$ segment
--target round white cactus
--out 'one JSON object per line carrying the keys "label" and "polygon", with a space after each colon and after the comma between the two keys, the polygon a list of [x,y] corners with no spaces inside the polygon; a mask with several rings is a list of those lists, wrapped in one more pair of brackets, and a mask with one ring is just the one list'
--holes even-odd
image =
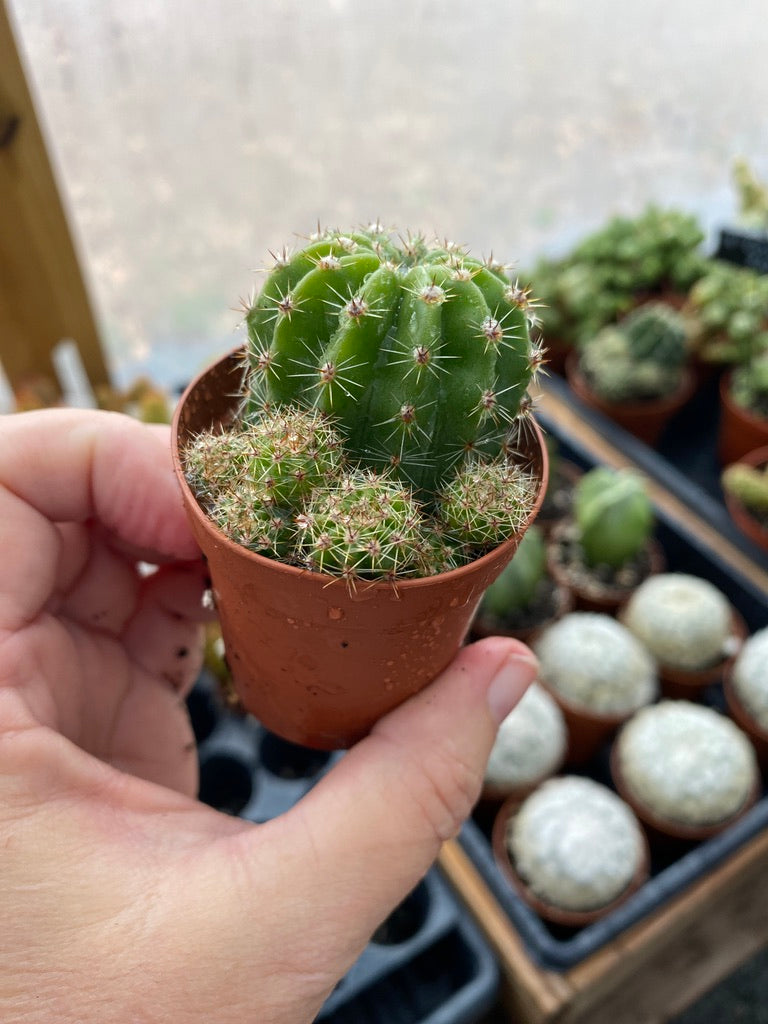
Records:
{"label": "round white cactus", "polygon": [[715,665],[732,651],[732,610],[725,596],[711,583],[698,577],[681,573],[665,573],[650,577],[639,586],[628,602],[621,616],[623,622],[642,642],[662,665],[678,669],[693,671]]}
{"label": "round white cactus", "polygon": [[507,847],[517,873],[535,895],[547,904],[569,911],[589,911],[608,905],[625,891],[637,873],[644,852],[640,827],[631,809],[606,787],[587,778],[567,776],[546,781],[524,802],[508,826]]}
{"label": "round white cactus", "polygon": [[732,682],[735,693],[745,710],[755,721],[760,728],[768,732],[768,626],[754,634],[745,642],[733,666],[732,675]]}
{"label": "round white cactus", "polygon": [[743,808],[757,780],[757,765],[753,749],[748,739],[731,720],[708,707],[685,701],[663,701],[658,704],[639,711],[623,728],[617,740],[616,752],[622,777],[629,793],[658,818],[687,826],[707,826],[729,820]]}
{"label": "round white cactus", "polygon": [[599,713],[612,714],[630,713],[655,699],[658,692],[658,681],[654,660],[641,643],[621,624],[606,614],[588,612],[573,612],[546,629],[534,646],[540,665],[540,680],[570,703]]}
{"label": "round white cactus", "polygon": [[562,713],[556,703],[538,684],[534,683],[528,689],[519,703],[501,724],[485,771],[485,784],[492,787],[512,791],[528,786],[556,770],[564,756],[567,744],[567,731]]}

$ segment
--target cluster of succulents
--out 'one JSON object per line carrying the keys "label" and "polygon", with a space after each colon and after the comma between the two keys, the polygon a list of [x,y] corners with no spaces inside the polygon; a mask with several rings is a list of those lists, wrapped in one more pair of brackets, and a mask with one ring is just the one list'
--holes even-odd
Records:
{"label": "cluster of succulents", "polygon": [[578,345],[595,335],[601,328],[627,313],[642,299],[673,292],[684,295],[705,270],[706,264],[701,248],[704,235],[695,217],[676,210],[650,206],[637,217],[615,217],[597,231],[588,236],[562,259],[542,259],[530,274],[541,302],[540,320],[545,337],[557,338],[571,345]]}
{"label": "cluster of succulents", "polygon": [[660,398],[669,395],[679,387],[688,357],[688,347],[685,320],[675,309],[661,302],[650,302],[640,306],[614,324],[605,327],[581,346],[579,365],[591,388],[600,398],[612,403]]}
{"label": "cluster of succulents", "polygon": [[535,477],[516,461],[517,448],[530,426],[528,388],[544,357],[530,334],[536,309],[528,291],[510,279],[501,265],[476,259],[451,242],[430,244],[420,235],[396,243],[378,224],[356,232],[320,231],[294,254],[280,253],[259,294],[246,304],[247,352],[241,408],[233,426],[198,436],[185,451],[185,474],[198,499],[227,536],[259,553],[334,575],[370,579],[433,575],[464,563],[518,531],[530,514],[536,491]]}
{"label": "cluster of succulents", "polygon": [[692,346],[702,361],[720,364],[744,364],[760,354],[768,351],[768,276],[746,267],[740,267],[717,259],[709,262],[708,270],[692,287],[685,302],[684,312],[689,325]]}

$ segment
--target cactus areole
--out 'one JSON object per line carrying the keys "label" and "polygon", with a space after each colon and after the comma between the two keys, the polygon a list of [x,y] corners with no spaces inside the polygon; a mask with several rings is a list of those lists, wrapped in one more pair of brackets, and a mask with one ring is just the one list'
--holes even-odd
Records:
{"label": "cactus areole", "polygon": [[325,233],[291,256],[281,255],[246,315],[251,373],[248,411],[257,414],[270,405],[294,404],[326,412],[343,435],[347,454],[370,468],[388,468],[421,493],[436,494],[470,452],[494,457],[503,451],[511,428],[525,407],[527,388],[542,357],[530,338],[531,303],[527,292],[514,283],[496,263],[477,260],[450,243],[430,246],[419,236],[396,246],[377,224],[368,230],[349,234]]}

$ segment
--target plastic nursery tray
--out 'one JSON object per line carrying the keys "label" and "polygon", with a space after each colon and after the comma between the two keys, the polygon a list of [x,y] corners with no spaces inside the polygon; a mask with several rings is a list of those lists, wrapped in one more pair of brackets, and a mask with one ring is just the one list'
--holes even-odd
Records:
{"label": "plastic nursery tray", "polygon": [[[435,867],[377,930],[364,952],[329,997],[316,1020],[325,1024],[471,1024],[494,1003],[500,976],[492,952]],[[200,800],[218,809],[260,824],[286,811],[301,798],[342,754],[330,754],[301,747],[283,740],[263,728],[255,719],[227,711],[218,698],[215,683],[204,673],[189,697],[188,705],[198,745],[200,768]]]}
{"label": "plastic nursery tray", "polygon": [[[582,961],[632,925],[684,890],[693,882],[712,869],[768,825],[768,791],[748,814],[720,835],[699,843],[671,843],[652,848],[651,877],[628,901],[600,920],[577,930],[547,924],[520,899],[495,863],[490,842],[490,819],[480,811],[463,828],[458,840],[519,932],[532,959],[546,969],[565,970]],[[692,534],[657,510],[657,536],[666,554],[669,570],[689,573],[708,579],[724,593],[744,617],[751,632],[768,624],[768,595],[749,580],[736,576],[730,566]],[[557,425],[539,416],[547,431],[558,440],[563,457],[588,470],[595,464],[594,457],[576,441],[565,438]],[[576,770],[610,786],[609,758],[610,744],[606,744],[590,763]],[[703,702],[724,710],[722,691],[720,685],[709,688]],[[563,773],[572,771],[567,765]]]}

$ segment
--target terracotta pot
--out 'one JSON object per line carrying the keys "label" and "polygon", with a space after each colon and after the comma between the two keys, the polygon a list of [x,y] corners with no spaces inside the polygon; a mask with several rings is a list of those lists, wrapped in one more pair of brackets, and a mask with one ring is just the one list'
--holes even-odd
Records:
{"label": "terracotta pot", "polygon": [[663,695],[668,698],[694,700],[708,687],[721,681],[726,671],[733,662],[740,646],[748,635],[748,628],[743,618],[736,610],[731,609],[732,619],[731,635],[738,643],[737,649],[714,665],[698,670],[685,670],[662,664],[658,665],[660,688]]}
{"label": "terracotta pot", "polygon": [[193,381],[178,404],[173,425],[173,462],[192,529],[208,563],[230,669],[241,704],[274,733],[293,742],[325,750],[346,748],[366,734],[377,719],[426,686],[448,665],[463,642],[482,594],[510,560],[526,527],[534,520],[547,485],[547,454],[539,428],[534,424],[527,453],[540,484],[535,506],[519,534],[467,566],[430,578],[357,584],[353,589],[341,580],[271,560],[231,542],[206,517],[184,479],[179,452],[190,437],[203,429],[233,420],[243,372],[242,349],[223,358]]}
{"label": "terracotta pot", "polygon": [[[737,527],[755,544],[762,549],[768,551],[768,526],[762,523],[734,496],[724,490],[724,500],[730,515]],[[768,464],[768,445],[750,452],[741,457],[738,461],[756,468],[762,468]]]}
{"label": "terracotta pot", "polygon": [[647,444],[653,446],[659,438],[671,417],[685,405],[691,397],[696,387],[696,377],[689,367],[684,368],[680,384],[673,393],[662,398],[616,403],[605,401],[593,392],[580,369],[578,353],[574,351],[568,355],[566,362],[566,376],[571,389],[584,403],[606,415],[624,429]]}
{"label": "terracotta pot", "polygon": [[663,840],[670,839],[689,842],[698,842],[706,840],[722,832],[744,816],[755,803],[759,795],[759,781],[756,779],[752,789],[744,804],[733,814],[721,821],[704,825],[694,825],[675,821],[660,816],[638,799],[628,785],[621,770],[618,748],[618,743],[614,743],[610,756],[610,766],[612,781],[619,795],[633,810],[638,818],[647,828],[651,837]]}
{"label": "terracotta pot", "polygon": [[718,457],[721,465],[725,466],[738,461],[747,454],[762,447],[768,446],[768,419],[755,415],[735,403],[731,397],[730,388],[731,374],[724,374],[720,381],[720,419],[718,437]]}
{"label": "terracotta pot", "polygon": [[574,598],[570,589],[559,584],[554,584],[552,614],[533,625],[523,628],[515,628],[496,618],[478,613],[472,624],[471,635],[474,640],[490,636],[507,636],[515,638],[528,645],[534,642],[541,632],[550,625],[574,609]]}
{"label": "terracotta pot", "polygon": [[557,704],[564,716],[568,733],[568,747],[565,760],[566,764],[577,766],[585,764],[596,754],[602,745],[611,739],[621,725],[634,713],[634,709],[621,712],[601,713],[570,701],[539,677],[538,682]]}
{"label": "terracotta pot", "polygon": [[601,907],[586,911],[567,910],[545,902],[536,895],[516,872],[507,848],[506,838],[508,823],[520,806],[519,802],[511,800],[503,804],[494,821],[491,840],[494,858],[502,873],[520,898],[541,918],[555,924],[573,928],[580,928],[590,924],[611,913],[621,905],[648,880],[650,872],[650,854],[646,838],[642,837],[642,851],[635,874],[629,885],[611,902]]}
{"label": "terracotta pot", "polygon": [[764,773],[768,772],[768,731],[759,725],[744,706],[737,694],[733,683],[732,674],[733,665],[731,664],[726,671],[723,681],[723,689],[727,708],[730,715],[738,726],[747,734],[753,744],[761,769]]}
{"label": "terracotta pot", "polygon": [[560,542],[565,532],[572,528],[572,522],[566,520],[554,527],[550,536],[548,550],[548,568],[550,573],[559,584],[569,588],[574,596],[575,606],[578,610],[602,612],[609,615],[615,612],[627,601],[635,587],[648,577],[663,572],[666,567],[666,558],[660,544],[652,537],[647,546],[648,573],[642,578],[635,581],[631,587],[606,584],[596,578],[588,582],[567,563],[561,559],[561,550]]}

